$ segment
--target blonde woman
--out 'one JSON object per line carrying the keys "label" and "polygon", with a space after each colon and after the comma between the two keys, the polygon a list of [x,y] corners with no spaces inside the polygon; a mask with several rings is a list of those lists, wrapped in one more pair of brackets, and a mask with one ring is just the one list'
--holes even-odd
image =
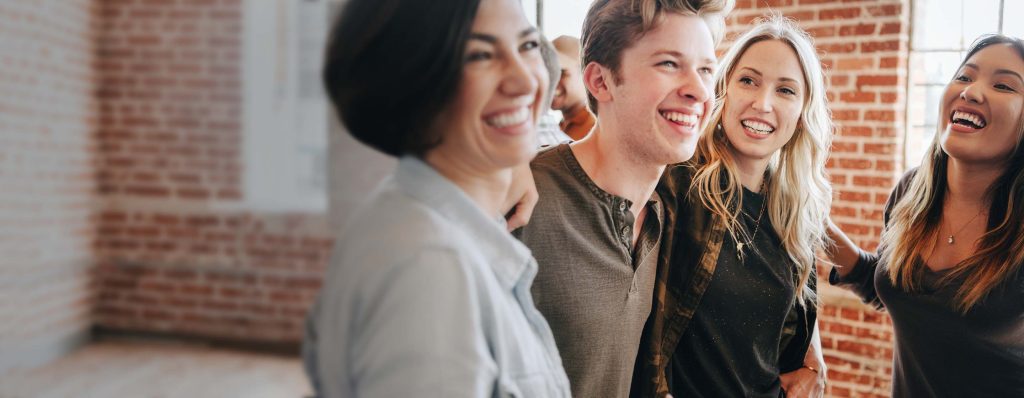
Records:
{"label": "blonde woman", "polygon": [[895,350],[893,372],[893,396],[1024,397],[1024,274],[1021,270],[1024,257],[1024,145],[1024,40],[995,34],[976,41],[946,89],[940,104],[938,130],[921,167],[907,173],[892,193],[884,211],[886,225],[877,254],[862,252],[834,224],[828,229],[837,244],[831,254],[837,266],[831,271],[830,282],[851,288],[866,301],[889,312],[895,331]]}
{"label": "blonde woman", "polygon": [[832,192],[823,169],[833,129],[826,101],[824,75],[809,35],[779,16],[761,22],[740,38],[723,58],[716,76],[717,102],[691,162],[669,168],[660,190],[675,226],[668,228],[655,293],[655,305],[640,355],[642,359],[634,385],[634,396],[662,396],[666,393],[686,397],[735,396],[742,397],[819,396],[824,383],[824,372],[819,350],[807,350],[816,337],[814,252],[822,245]]}

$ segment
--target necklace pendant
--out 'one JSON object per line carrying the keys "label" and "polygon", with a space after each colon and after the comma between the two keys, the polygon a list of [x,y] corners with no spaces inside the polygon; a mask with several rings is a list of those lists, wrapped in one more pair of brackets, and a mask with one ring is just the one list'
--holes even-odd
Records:
{"label": "necklace pendant", "polygon": [[947,240],[948,244],[953,245],[954,243],[954,236],[952,235],[950,235]]}

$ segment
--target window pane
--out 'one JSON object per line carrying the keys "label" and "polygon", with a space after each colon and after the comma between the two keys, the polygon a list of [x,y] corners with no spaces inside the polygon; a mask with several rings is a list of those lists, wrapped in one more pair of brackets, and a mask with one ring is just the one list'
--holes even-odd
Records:
{"label": "window pane", "polygon": [[921,124],[933,124],[937,123],[939,115],[939,107],[941,103],[942,96],[945,90],[945,86],[930,86],[926,88],[926,93],[924,114],[924,118]]}
{"label": "window pane", "polygon": [[988,33],[998,33],[999,25],[999,12],[1000,0],[971,0],[965,5],[963,14],[964,28],[962,39],[963,47],[969,47],[980,35]]}
{"label": "window pane", "polygon": [[925,124],[925,109],[926,87],[924,86],[914,85],[910,87],[908,94],[907,114],[908,120],[908,127],[919,126]]}
{"label": "window pane", "polygon": [[536,26],[537,24],[537,0],[524,0],[521,2],[523,9],[524,13],[527,19],[530,24]]}
{"label": "window pane", "polygon": [[931,126],[919,127],[909,129],[904,153],[905,157],[904,163],[907,168],[919,166],[924,155],[934,136],[935,131],[935,127]]}
{"label": "window pane", "polygon": [[563,35],[568,35],[579,38],[581,34],[583,21],[586,14],[590,6],[591,0],[544,0],[544,30],[550,39]]}
{"label": "window pane", "polygon": [[1009,0],[1004,3],[1003,18],[1003,33],[1012,36],[1020,38],[1024,38],[1024,1],[1016,0]]}
{"label": "window pane", "polygon": [[916,0],[914,10],[913,49],[917,50],[932,49],[947,49],[956,48],[960,41],[962,29],[962,0]]}
{"label": "window pane", "polygon": [[953,75],[960,64],[961,60],[961,52],[931,52],[929,53],[921,53],[923,64],[923,71],[924,83],[938,83],[945,84],[952,80]]}

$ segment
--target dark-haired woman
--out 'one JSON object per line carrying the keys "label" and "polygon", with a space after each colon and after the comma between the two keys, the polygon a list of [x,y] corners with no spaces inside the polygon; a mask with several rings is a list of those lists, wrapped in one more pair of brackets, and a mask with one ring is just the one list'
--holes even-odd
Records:
{"label": "dark-haired woman", "polygon": [[526,20],[518,0],[350,0],[333,34],[324,73],[327,90],[342,121],[357,139],[383,152],[400,157],[398,170],[378,188],[340,233],[321,295],[310,317],[304,353],[307,369],[318,395],[329,397],[568,397],[568,384],[550,329],[531,301],[530,286],[538,268],[528,249],[507,233],[502,217],[513,169],[531,160],[536,149],[536,123],[549,82],[539,46],[542,38]]}
{"label": "dark-haired woman", "polygon": [[984,37],[974,43],[941,99],[937,134],[921,167],[907,173],[893,192],[885,208],[885,227],[877,255],[861,251],[833,224],[829,230],[837,245],[831,254],[837,266],[831,273],[830,281],[851,288],[870,303],[889,312],[895,331],[895,349],[893,373],[893,396],[902,397],[1024,397],[1024,274],[1021,270],[1024,259],[1024,130],[1024,40],[997,35]]}

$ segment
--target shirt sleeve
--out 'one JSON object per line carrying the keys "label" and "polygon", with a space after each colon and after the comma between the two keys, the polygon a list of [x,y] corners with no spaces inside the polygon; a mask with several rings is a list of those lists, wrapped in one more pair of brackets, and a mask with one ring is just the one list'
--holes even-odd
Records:
{"label": "shirt sleeve", "polygon": [[433,250],[417,254],[407,263],[398,265],[385,275],[380,283],[371,283],[373,291],[367,290],[354,325],[351,367],[356,396],[375,397],[409,396],[426,397],[483,397],[492,395],[497,375],[497,366],[490,354],[481,321],[480,294],[469,265],[461,262],[457,254],[448,250]]}

